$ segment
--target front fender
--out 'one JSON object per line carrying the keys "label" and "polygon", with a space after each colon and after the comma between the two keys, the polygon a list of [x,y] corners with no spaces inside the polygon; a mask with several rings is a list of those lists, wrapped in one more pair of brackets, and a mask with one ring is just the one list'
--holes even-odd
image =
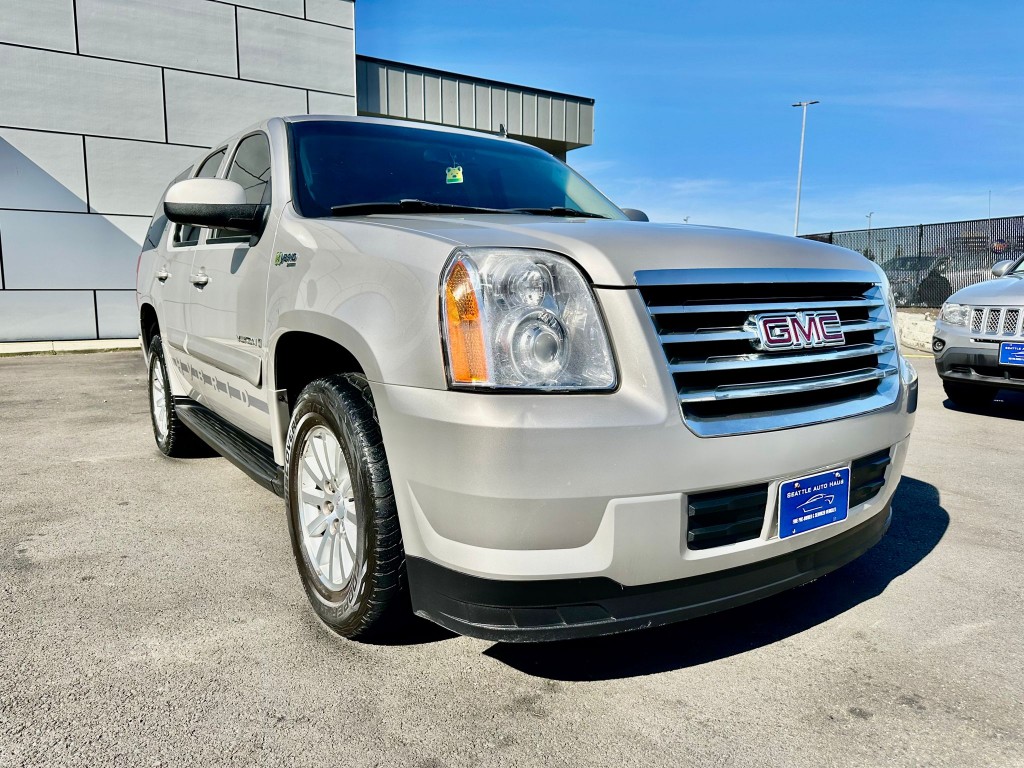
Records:
{"label": "front fender", "polygon": [[279,324],[271,336],[268,347],[269,358],[266,367],[270,389],[277,389],[277,373],[275,363],[278,344],[285,335],[291,332],[303,332],[324,338],[341,346],[350,352],[359,364],[368,379],[372,381],[382,381],[381,367],[377,356],[371,346],[361,334],[349,324],[338,318],[315,311],[297,309],[284,312],[279,316]]}

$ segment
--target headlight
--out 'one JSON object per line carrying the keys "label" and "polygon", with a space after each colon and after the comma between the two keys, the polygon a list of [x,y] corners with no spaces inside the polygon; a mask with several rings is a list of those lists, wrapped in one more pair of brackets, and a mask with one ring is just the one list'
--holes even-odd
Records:
{"label": "headlight", "polygon": [[949,303],[945,303],[942,307],[940,316],[943,321],[955,326],[967,326],[967,321],[969,308],[965,305]]}
{"label": "headlight", "polygon": [[555,391],[574,390],[612,390],[616,385],[616,375],[607,334],[590,287],[578,269],[567,258],[543,251],[490,247],[456,249],[441,277],[442,321],[450,384],[454,387],[485,389],[513,388]]}

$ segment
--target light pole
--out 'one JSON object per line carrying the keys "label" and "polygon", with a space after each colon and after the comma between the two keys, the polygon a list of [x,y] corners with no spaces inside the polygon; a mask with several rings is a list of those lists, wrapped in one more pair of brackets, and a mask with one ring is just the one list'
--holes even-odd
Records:
{"label": "light pole", "polygon": [[798,172],[794,229],[794,236],[798,235],[802,178],[802,172],[804,153],[804,145],[806,128],[807,110],[808,106],[819,103],[818,99],[817,100],[797,102],[791,106],[803,108],[802,121]]}

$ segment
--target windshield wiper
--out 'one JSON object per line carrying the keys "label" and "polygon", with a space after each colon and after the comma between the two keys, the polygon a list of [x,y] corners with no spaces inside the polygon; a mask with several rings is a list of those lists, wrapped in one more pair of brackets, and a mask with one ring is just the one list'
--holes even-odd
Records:
{"label": "windshield wiper", "polygon": [[507,209],[507,212],[525,213],[535,215],[544,215],[566,217],[581,217],[588,218],[607,219],[608,217],[603,215],[560,206],[555,206],[546,208],[521,208]]}
{"label": "windshield wiper", "polygon": [[508,211],[490,208],[455,204],[439,203],[416,199],[403,199],[396,202],[369,202],[332,206],[331,211],[332,215],[337,217],[370,215],[376,213],[429,213],[433,212],[454,213],[507,213]]}

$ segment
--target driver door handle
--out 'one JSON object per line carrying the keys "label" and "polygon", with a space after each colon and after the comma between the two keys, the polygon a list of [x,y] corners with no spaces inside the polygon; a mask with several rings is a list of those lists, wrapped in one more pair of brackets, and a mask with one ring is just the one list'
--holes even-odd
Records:
{"label": "driver door handle", "polygon": [[191,274],[190,276],[190,280],[192,284],[198,287],[205,287],[209,282],[209,277],[202,269],[200,272]]}
{"label": "driver door handle", "polygon": [[156,279],[163,284],[171,275],[165,268],[161,268],[155,275]]}

